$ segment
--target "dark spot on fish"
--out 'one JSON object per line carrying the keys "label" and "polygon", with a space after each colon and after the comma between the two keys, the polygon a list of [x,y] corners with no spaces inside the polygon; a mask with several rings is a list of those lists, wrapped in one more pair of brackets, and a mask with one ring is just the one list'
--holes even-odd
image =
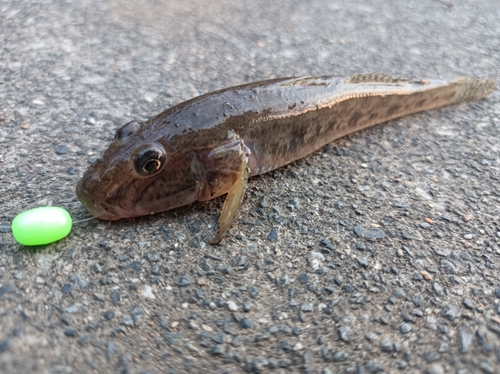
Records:
{"label": "dark spot on fish", "polygon": [[298,126],[293,126],[293,129],[291,133],[292,135],[291,139],[293,139],[296,141],[303,141],[307,132],[307,128],[303,127],[305,126],[296,125]]}
{"label": "dark spot on fish", "polygon": [[297,105],[295,102],[293,105],[289,105],[288,109],[289,107],[289,110],[293,110]]}
{"label": "dark spot on fish", "polygon": [[357,124],[359,120],[362,116],[362,114],[361,113],[356,111],[351,116],[349,120],[349,127],[355,127]]}
{"label": "dark spot on fish", "polygon": [[450,92],[450,93],[446,95],[446,100],[449,101],[456,95],[456,92]]}
{"label": "dark spot on fish", "polygon": [[394,104],[388,107],[387,112],[386,111],[387,116],[391,116],[398,112],[400,109],[401,108],[399,104]]}
{"label": "dark spot on fish", "polygon": [[424,98],[416,102],[415,107],[418,108],[422,107],[427,100]]}

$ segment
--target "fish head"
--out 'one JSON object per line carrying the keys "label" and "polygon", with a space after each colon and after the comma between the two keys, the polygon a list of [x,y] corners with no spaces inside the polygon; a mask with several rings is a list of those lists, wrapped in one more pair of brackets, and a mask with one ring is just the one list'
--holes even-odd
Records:
{"label": "fish head", "polygon": [[201,190],[204,171],[194,151],[173,146],[169,142],[167,137],[163,137],[148,128],[147,123],[132,121],[119,128],[111,144],[100,159],[91,165],[86,171],[76,187],[76,194],[82,203],[92,215],[105,220],[114,220],[151,214],[179,207],[196,201]]}

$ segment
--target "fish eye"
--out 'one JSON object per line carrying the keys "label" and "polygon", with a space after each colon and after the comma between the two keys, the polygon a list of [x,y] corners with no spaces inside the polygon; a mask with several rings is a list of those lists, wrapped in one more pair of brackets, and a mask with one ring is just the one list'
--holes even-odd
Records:
{"label": "fish eye", "polygon": [[165,164],[166,158],[166,153],[162,147],[158,145],[155,145],[150,147],[139,152],[136,156],[134,164],[135,170],[139,175],[145,176],[149,176],[154,174],[158,172],[162,169]]}
{"label": "fish eye", "polygon": [[139,131],[141,125],[139,122],[135,121],[131,121],[124,125],[116,131],[116,133],[115,138],[121,140],[125,140]]}

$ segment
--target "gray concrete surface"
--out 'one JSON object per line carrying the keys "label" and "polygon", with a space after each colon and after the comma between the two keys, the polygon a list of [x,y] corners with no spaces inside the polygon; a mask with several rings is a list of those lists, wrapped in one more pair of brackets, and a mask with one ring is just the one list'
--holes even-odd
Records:
{"label": "gray concrete surface", "polygon": [[214,89],[272,77],[381,71],[401,76],[443,78],[468,75],[500,80],[500,7],[498,0],[402,1],[165,1],[145,0],[138,3],[114,1],[0,1],[0,371],[7,373],[235,373],[239,372],[310,373],[499,373],[500,347],[500,225],[500,138],[500,96],[498,91],[486,100],[413,116],[349,136],[292,165],[252,180],[232,235],[216,248],[206,244],[214,236],[221,199],[149,217],[110,223],[95,221],[76,225],[68,238],[43,248],[22,248],[11,237],[9,222],[19,212],[40,205],[63,205],[78,219],[87,216],[74,194],[75,184],[89,163],[104,151],[118,126],[132,119],[145,119],[180,101]]}

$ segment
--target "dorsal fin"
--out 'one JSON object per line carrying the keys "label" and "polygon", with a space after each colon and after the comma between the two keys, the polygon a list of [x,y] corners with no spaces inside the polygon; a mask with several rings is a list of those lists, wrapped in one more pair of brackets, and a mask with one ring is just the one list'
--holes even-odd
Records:
{"label": "dorsal fin", "polygon": [[407,78],[401,78],[393,77],[387,74],[383,73],[373,72],[368,73],[361,73],[355,74],[349,79],[348,83],[356,84],[359,83],[387,83],[391,84],[400,83],[413,83],[424,84],[425,82],[421,80],[419,81]]}

